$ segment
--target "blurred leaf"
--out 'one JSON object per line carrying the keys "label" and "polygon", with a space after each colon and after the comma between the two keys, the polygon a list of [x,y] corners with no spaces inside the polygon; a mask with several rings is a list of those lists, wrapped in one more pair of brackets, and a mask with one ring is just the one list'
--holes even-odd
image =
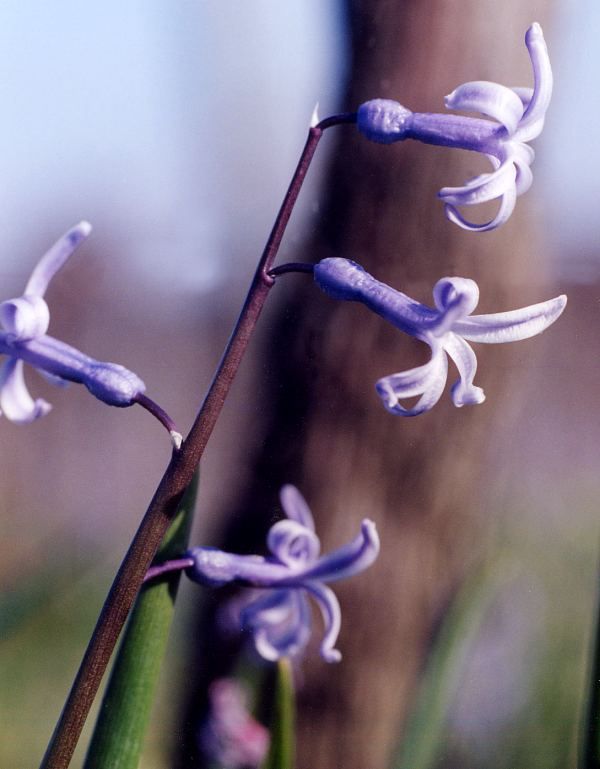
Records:
{"label": "blurred leaf", "polygon": [[463,665],[485,617],[486,611],[495,593],[489,574],[478,568],[471,574],[457,594],[446,615],[432,649],[413,709],[409,717],[397,758],[393,764],[394,769],[430,769],[436,764],[445,735],[447,715],[452,698],[456,691]]}
{"label": "blurred leaf", "polygon": [[293,769],[295,764],[295,696],[292,667],[289,659],[283,658],[277,662],[277,671],[274,708],[271,729],[271,741],[269,753],[262,769]]}
{"label": "blurred leaf", "polygon": [[[155,691],[168,639],[180,573],[178,572],[145,586],[138,597],[127,626],[103,701],[86,760],[84,769],[134,769],[138,767]],[[181,555],[186,550],[197,492],[197,474],[183,497],[180,507],[153,562],[158,563]]]}
{"label": "blurred leaf", "polygon": [[600,766],[600,597],[597,597],[594,633],[594,638],[590,655],[587,690],[586,694],[585,719],[581,744],[581,766],[590,769]]}

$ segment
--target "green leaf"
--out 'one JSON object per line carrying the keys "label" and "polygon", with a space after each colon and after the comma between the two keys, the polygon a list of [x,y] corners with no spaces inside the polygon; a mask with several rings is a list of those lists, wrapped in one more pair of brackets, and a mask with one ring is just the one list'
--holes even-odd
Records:
{"label": "green leaf", "polygon": [[[180,575],[177,571],[143,587],[137,599],[123,637],[103,700],[83,769],[137,769],[142,751],[144,738],[149,722],[152,704],[168,639]],[[180,556],[187,548],[198,483],[196,474],[181,501],[175,517],[165,536],[154,561],[155,564]]]}
{"label": "green leaf", "polygon": [[597,769],[600,765],[600,596],[596,597],[597,606],[595,608],[596,612],[594,620],[593,643],[589,666],[583,728],[580,749],[580,764],[585,769]]}
{"label": "green leaf", "polygon": [[295,763],[295,695],[291,662],[287,657],[278,661],[277,665],[275,698],[271,729],[271,743],[268,755],[262,769],[294,769]]}
{"label": "green leaf", "polygon": [[445,737],[446,719],[450,704],[457,689],[461,671],[494,596],[497,583],[496,573],[478,569],[466,581],[452,603],[446,616],[429,658],[415,704],[409,717],[396,760],[393,764],[394,769],[431,769],[437,764]]}

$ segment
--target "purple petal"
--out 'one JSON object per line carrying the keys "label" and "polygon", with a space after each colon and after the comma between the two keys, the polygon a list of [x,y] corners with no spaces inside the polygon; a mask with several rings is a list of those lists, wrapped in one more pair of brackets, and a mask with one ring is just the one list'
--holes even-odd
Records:
{"label": "purple petal", "polygon": [[317,582],[308,582],[304,584],[305,589],[312,594],[318,604],[325,626],[325,634],[320,646],[320,652],[325,661],[332,663],[341,661],[341,655],[340,651],[334,648],[339,634],[341,623],[341,613],[338,600],[332,590],[325,585]]}
{"label": "purple petal", "polygon": [[540,333],[553,323],[563,311],[567,302],[567,298],[564,294],[553,299],[513,311],[475,316],[471,316],[466,320],[458,321],[454,326],[453,331],[467,340],[486,343],[501,343],[522,340]]}
{"label": "purple petal", "polygon": [[285,484],[280,491],[280,498],[281,504],[286,515],[290,520],[296,521],[305,527],[313,531],[315,530],[313,517],[309,507],[299,490],[294,486],[290,484]]}
{"label": "purple petal", "polygon": [[[534,77],[534,88],[532,97],[520,122],[515,138],[521,141],[525,141],[534,138],[538,135],[541,128],[539,121],[543,119],[550,103],[553,86],[553,77],[547,49],[541,26],[536,22],[531,25],[526,34],[525,39],[532,65]],[[535,124],[539,130],[534,134],[529,130]]]}
{"label": "purple petal", "polygon": [[486,154],[496,154],[506,137],[506,130],[496,122],[486,119],[443,113],[413,113],[407,136],[413,139],[438,146],[459,148]]}
{"label": "purple petal", "polygon": [[351,542],[321,557],[315,565],[305,571],[301,575],[282,580],[277,584],[284,585],[294,583],[300,578],[303,582],[307,580],[320,580],[326,582],[336,581],[360,573],[370,566],[377,558],[380,548],[380,543],[375,524],[368,519],[363,519],[361,526],[361,533]]}
{"label": "purple petal", "polygon": [[[515,138],[521,146],[528,146],[523,142],[528,142],[541,134],[544,127],[544,122],[547,114],[543,113],[535,120],[523,126],[519,126],[519,129]],[[513,90],[521,100],[526,109],[533,98],[533,88],[513,88]]]}
{"label": "purple petal", "polygon": [[515,206],[517,194],[516,189],[516,185],[512,185],[504,194],[501,199],[501,203],[497,215],[487,222],[480,224],[467,221],[454,206],[450,204],[445,204],[445,214],[448,220],[458,225],[463,229],[474,232],[482,232],[491,230],[496,228],[503,224],[510,216]]}
{"label": "purple petal", "polygon": [[472,205],[491,200],[506,194],[515,185],[516,170],[510,156],[499,168],[490,173],[482,174],[470,180],[464,185],[460,187],[444,187],[438,193],[438,197],[447,203],[454,205]]}
{"label": "purple petal", "polygon": [[[523,143],[535,138],[540,134],[543,129],[545,120],[545,112],[535,120],[521,127],[520,125],[515,137],[518,142]],[[531,88],[513,88],[513,90],[520,98],[525,108],[528,107],[533,97],[534,90]]]}
{"label": "purple petal", "polygon": [[251,631],[257,652],[265,659],[274,661],[282,657],[293,657],[301,653],[309,642],[311,631],[311,615],[306,597],[300,589],[270,591],[247,605],[241,615],[242,627]]}
{"label": "purple petal", "polygon": [[472,111],[481,113],[494,119],[503,124],[510,135],[515,131],[524,111],[523,103],[517,94],[511,89],[493,82],[481,81],[467,82],[461,85],[445,98],[445,104],[447,108],[462,111]]}
{"label": "purple petal", "polygon": [[228,678],[214,680],[209,689],[210,710],[208,716],[199,733],[202,748],[210,760],[223,769],[257,768],[262,765],[269,747],[269,731],[264,726],[254,719],[248,710],[246,690],[234,679]]}
{"label": "purple petal", "polygon": [[119,407],[125,407],[134,404],[137,396],[145,392],[145,385],[137,375],[119,364],[96,361],[78,350],[48,335],[21,342],[17,342],[9,348],[9,353],[19,357],[31,365],[61,379],[84,384],[93,395],[107,404]]}
{"label": "purple petal", "polygon": [[527,108],[533,97],[534,89],[530,87],[513,87],[512,90],[518,97],[521,100],[524,110]]}
{"label": "purple petal", "polygon": [[64,234],[43,256],[34,269],[27,283],[24,293],[28,295],[43,296],[51,279],[67,260],[79,245],[91,233],[91,226],[87,221],[82,221]]}
{"label": "purple petal", "polygon": [[453,360],[459,372],[460,379],[452,385],[451,396],[455,406],[473,405],[482,403],[486,398],[482,388],[472,385],[477,369],[477,360],[475,354],[469,344],[455,334],[451,333],[444,339],[444,349]]}
{"label": "purple petal", "polygon": [[374,278],[359,265],[352,261],[339,257],[332,257],[320,261],[314,268],[314,279],[319,288],[334,299],[360,302],[404,332],[427,341],[427,330],[435,327],[439,321],[439,313]]}
{"label": "purple petal", "polygon": [[[440,348],[426,365],[385,377],[379,380],[376,384],[377,391],[383,401],[385,408],[392,413],[404,416],[415,416],[430,410],[438,401],[444,389],[447,376],[447,357]],[[422,396],[412,408],[405,408],[400,404],[400,400],[418,396]]]}
{"label": "purple petal", "polygon": [[235,581],[258,587],[271,587],[283,579],[290,576],[290,569],[286,565],[274,563],[261,556],[253,555],[240,555],[228,553],[214,548],[198,547],[190,550],[186,555],[193,559],[194,565],[186,572],[193,581],[212,586],[220,586]]}
{"label": "purple petal", "polygon": [[535,155],[534,151],[527,145],[523,144],[516,145],[512,154],[512,160],[515,166],[516,172],[516,177],[515,184],[517,196],[525,193],[530,187],[533,180],[533,176],[530,167]]}
{"label": "purple petal", "polygon": [[320,548],[319,538],[314,532],[296,521],[287,519],[279,521],[272,526],[268,532],[267,543],[270,550],[279,561],[295,571],[305,568],[315,562],[319,554]]}
{"label": "purple petal", "polygon": [[45,415],[51,410],[51,405],[42,399],[32,400],[24,381],[23,370],[23,362],[15,358],[9,358],[0,369],[0,413],[4,413],[7,419],[16,423],[29,423]]}
{"label": "purple petal", "polygon": [[136,396],[145,392],[145,384],[135,373],[118,364],[108,362],[92,361],[88,367],[82,382],[95,397],[109,405],[120,407],[126,407],[134,404]]}
{"label": "purple petal", "polygon": [[541,116],[536,120],[525,126],[521,129],[520,127],[515,134],[515,140],[519,140],[519,143],[524,143],[533,139],[534,139],[540,135],[543,129],[545,122],[545,116]]}
{"label": "purple petal", "polygon": [[479,288],[473,280],[459,277],[449,277],[438,280],[433,289],[434,302],[440,313],[439,318],[433,330],[434,335],[438,337],[449,331],[457,320],[466,317],[472,313],[479,301]]}
{"label": "purple petal", "polygon": [[50,318],[49,309],[44,299],[37,296],[30,295],[0,302],[0,323],[12,341],[24,341],[43,336],[48,329]]}
{"label": "purple petal", "polygon": [[70,386],[71,382],[65,380],[60,377],[43,370],[44,369],[36,369],[37,373],[41,375],[47,382],[56,387],[61,388],[66,388]]}

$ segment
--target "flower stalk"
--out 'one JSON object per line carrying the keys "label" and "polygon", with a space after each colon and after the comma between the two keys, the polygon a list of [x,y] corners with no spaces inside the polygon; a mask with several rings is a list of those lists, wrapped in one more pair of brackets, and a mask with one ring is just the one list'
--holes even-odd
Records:
{"label": "flower stalk", "polygon": [[[83,769],[103,769],[103,767],[118,766],[122,769],[137,769],[142,752],[144,740],[174,612],[179,579],[178,573],[171,573],[143,589],[138,596],[124,634],[103,700]],[[194,511],[197,488],[197,474],[185,494],[176,517],[164,538],[156,558],[156,569],[166,559],[186,549]]]}
{"label": "flower stalk", "polygon": [[275,692],[275,697],[271,728],[271,743],[269,753],[262,769],[294,769],[295,763],[295,691],[292,666],[290,658],[282,658],[277,661]]}
{"label": "flower stalk", "polygon": [[101,612],[77,674],[39,769],[66,769],[69,765],[86,719],[121,631],[160,543],[173,519],[185,490],[189,484],[202,456],[248,345],[274,279],[268,274],[274,263],[287,225],[323,131],[335,125],[354,121],[354,115],[343,115],[330,117],[311,127],[297,166],[258,264],[243,307],[203,403],[188,435],[179,451],[173,452],[171,459],[119,569]]}

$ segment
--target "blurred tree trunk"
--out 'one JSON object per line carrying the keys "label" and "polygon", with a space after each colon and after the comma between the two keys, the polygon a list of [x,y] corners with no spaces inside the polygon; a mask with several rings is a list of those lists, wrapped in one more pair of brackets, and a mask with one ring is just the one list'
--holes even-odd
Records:
{"label": "blurred tree trunk", "polygon": [[[333,302],[316,290],[306,276],[288,276],[275,289],[289,297],[282,318],[272,326],[263,351],[272,391],[261,395],[267,423],[251,489],[246,489],[226,545],[247,552],[264,545],[264,531],[278,509],[275,493],[284,481],[299,485],[313,511],[325,551],[353,538],[364,516],[376,519],[383,549],[376,565],[363,575],[335,586],[342,607],[341,664],[328,666],[314,653],[303,662],[299,700],[298,767],[314,769],[385,769],[394,750],[435,620],[478,550],[486,501],[479,480],[495,427],[518,414],[518,364],[534,353],[535,340],[512,346],[476,346],[480,366],[476,382],[485,388],[489,400],[480,406],[457,410],[451,403],[448,390],[433,411],[415,419],[396,418],[384,410],[373,388],[376,378],[426,362],[429,350],[423,344],[407,338],[359,305]],[[542,299],[529,203],[537,188],[518,201],[516,212],[501,230],[486,234],[466,233],[446,221],[435,192],[443,186],[460,184],[486,167],[481,158],[465,153],[408,142],[385,147],[363,140],[352,126],[330,130],[322,143],[334,142],[321,227],[313,242],[297,257],[312,261],[335,255],[354,259],[381,280],[430,305],[434,281],[449,274],[475,278],[482,289],[479,312],[501,311]],[[489,79],[509,85],[529,85],[533,81],[523,37],[535,5],[529,0],[507,0],[503,3],[475,0],[349,0],[349,13],[353,55],[346,110],[374,97],[394,98],[416,111],[444,111],[443,96],[464,81]]]}

